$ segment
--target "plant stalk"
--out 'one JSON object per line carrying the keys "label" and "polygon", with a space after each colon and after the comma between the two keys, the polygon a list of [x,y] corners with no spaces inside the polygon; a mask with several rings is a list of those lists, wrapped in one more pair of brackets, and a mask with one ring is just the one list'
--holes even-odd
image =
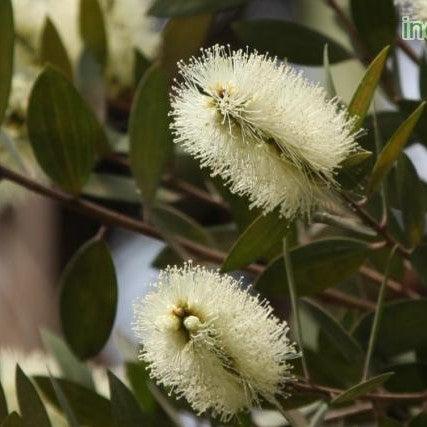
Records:
{"label": "plant stalk", "polygon": [[293,269],[288,246],[287,237],[283,238],[283,253],[285,266],[290,298],[292,319],[293,319],[293,328],[297,343],[302,355],[302,362],[303,372],[306,379],[309,380],[309,374],[303,348],[301,321],[299,308],[297,299],[297,295],[296,286]]}

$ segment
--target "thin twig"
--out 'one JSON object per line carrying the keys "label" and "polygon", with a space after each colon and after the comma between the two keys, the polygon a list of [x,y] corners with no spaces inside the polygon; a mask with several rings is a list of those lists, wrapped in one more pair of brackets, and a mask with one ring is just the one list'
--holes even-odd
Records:
{"label": "thin twig", "polygon": [[[388,402],[418,402],[427,401],[427,389],[426,391],[411,393],[400,393],[378,392],[368,393],[365,395],[359,397],[358,399],[363,401]],[[294,389],[303,392],[309,392],[330,398],[341,394],[346,390],[319,385],[312,383],[307,383],[302,379],[292,384]]]}
{"label": "thin twig", "polygon": [[420,65],[421,62],[420,59],[416,53],[402,38],[398,37],[397,36],[396,42],[397,46],[417,65]]}
{"label": "thin twig", "polygon": [[[387,287],[398,295],[402,295],[408,297],[412,299],[420,299],[421,295],[414,290],[408,288],[401,283],[390,278],[387,282]],[[360,266],[359,273],[373,282],[378,284],[382,284],[384,277],[382,274],[366,266]]]}
{"label": "thin twig", "polygon": [[[144,221],[133,218],[95,203],[75,197],[57,189],[47,187],[27,177],[17,173],[5,167],[0,164],[0,178],[5,178],[33,192],[61,203],[65,207],[71,210],[96,220],[107,226],[115,226],[148,236],[156,239],[163,240],[162,233],[157,229]],[[221,265],[226,258],[227,254],[221,251],[216,250],[182,237],[176,236],[175,241],[194,256],[197,256],[207,261]],[[323,298],[327,298],[331,301],[350,308],[356,308],[362,310],[372,310],[372,303],[350,296],[333,289],[325,291],[322,295]],[[265,266],[258,264],[250,264],[245,267],[246,272],[258,275],[265,270]]]}
{"label": "thin twig", "polygon": [[[333,10],[341,23],[345,28],[357,49],[360,56],[360,59],[366,66],[369,65],[374,58],[370,54],[368,49],[360,37],[357,29],[352,22],[347,16],[343,10],[336,2],[336,0],[325,0],[326,4]],[[392,102],[397,103],[399,99],[395,86],[392,74],[386,69],[384,69],[381,80],[383,88],[388,97]]]}
{"label": "thin twig", "polygon": [[362,378],[362,382],[366,381],[368,378],[372,356],[374,351],[378,335],[385,300],[385,296],[387,287],[387,283],[391,265],[392,260],[396,252],[397,246],[395,246],[390,252],[386,265],[385,270],[383,281],[381,286],[380,291],[378,296],[377,305],[375,312],[370,335],[363,372]]}
{"label": "thin twig", "polygon": [[293,267],[290,256],[287,239],[286,236],[283,240],[283,255],[286,272],[287,281],[291,306],[291,313],[293,317],[293,328],[298,346],[302,356],[301,358],[302,362],[303,371],[306,379],[309,379],[309,373],[307,364],[304,352],[302,334],[302,327],[299,306],[297,298],[298,298],[296,288],[295,278],[294,276]]}
{"label": "thin twig", "polygon": [[345,193],[341,193],[344,200],[348,203],[350,207],[363,221],[367,225],[374,229],[377,233],[383,237],[389,247],[397,246],[397,252],[406,259],[409,259],[411,252],[400,244],[390,233],[387,227],[379,223],[367,212],[347,195]]}

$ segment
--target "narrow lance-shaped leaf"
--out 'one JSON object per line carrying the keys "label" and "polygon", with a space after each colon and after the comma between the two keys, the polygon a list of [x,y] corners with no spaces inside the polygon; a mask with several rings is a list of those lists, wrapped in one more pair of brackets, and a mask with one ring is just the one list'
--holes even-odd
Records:
{"label": "narrow lance-shaped leaf", "polygon": [[44,27],[42,32],[40,52],[40,59],[42,63],[49,63],[51,64],[61,71],[72,81],[73,77],[72,65],[69,58],[60,36],[55,26],[48,16],[45,21]]}
{"label": "narrow lance-shaped leaf", "polygon": [[347,50],[334,40],[316,31],[296,23],[288,21],[269,19],[261,19],[257,20],[239,21],[233,24],[233,29],[242,41],[262,52],[266,52],[278,56],[281,60],[285,58],[291,62],[303,65],[322,66],[323,62],[322,52],[326,43],[328,45],[329,55],[329,59],[331,63],[336,63],[344,60],[351,59],[352,55]]}
{"label": "narrow lance-shaped leaf", "polygon": [[158,407],[158,405],[150,390],[150,379],[149,374],[144,363],[140,362],[137,363],[133,362],[127,362],[125,366],[126,371],[126,375],[128,379],[133,392],[139,403],[143,409],[147,413],[154,413]]}
{"label": "narrow lance-shaped leaf", "polygon": [[427,204],[423,193],[422,183],[419,178],[416,170],[410,159],[404,153],[399,159],[397,163],[396,173],[398,194],[401,208],[406,237],[409,243],[413,247],[418,246],[421,242],[424,235],[425,227],[425,216]]}
{"label": "narrow lance-shaped leaf", "polygon": [[388,46],[382,50],[372,62],[368,68],[353,97],[351,101],[348,109],[350,116],[356,116],[354,127],[355,131],[359,130],[369,109],[372,100],[381,77],[387,58],[390,47]]}
{"label": "narrow lance-shaped leaf", "polygon": [[16,391],[20,409],[23,419],[23,425],[26,427],[32,427],[36,426],[41,427],[51,427],[51,424],[45,408],[40,397],[37,392],[34,386],[19,366],[16,366]]}
{"label": "narrow lance-shaped leaf", "polygon": [[41,335],[44,346],[54,357],[58,364],[64,377],[70,380],[90,388],[94,388],[92,377],[89,368],[76,357],[64,341],[58,336],[47,330],[42,330]]}
{"label": "narrow lance-shaped leaf", "polygon": [[395,163],[408,141],[425,107],[425,102],[423,102],[400,126],[385,146],[379,155],[375,164],[367,186],[367,195],[370,195],[377,190],[383,180]]}
{"label": "narrow lance-shaped leaf", "polygon": [[343,403],[350,402],[376,389],[389,379],[393,375],[392,371],[372,378],[366,381],[356,385],[350,388],[339,395],[332,400],[331,404],[338,405]]}
{"label": "narrow lance-shaped leaf", "polygon": [[134,51],[134,82],[135,86],[137,86],[139,82],[144,75],[146,71],[150,68],[151,63],[145,56],[141,51],[135,48]]}
{"label": "narrow lance-shaped leaf", "polygon": [[65,190],[73,194],[79,194],[89,175],[95,161],[95,147],[106,137],[103,130],[94,115],[86,105],[74,87],[62,73],[49,66],[48,65],[38,78],[33,88],[29,103],[27,124],[30,140],[38,163],[48,176],[57,184]]}
{"label": "narrow lance-shaped leaf", "polygon": [[115,270],[109,249],[103,241],[98,239],[93,239],[82,246],[67,265],[61,278],[60,316],[65,337],[72,350],[81,358],[87,358],[95,356],[105,345],[111,333],[117,309],[118,290]]}
{"label": "narrow lance-shaped leaf", "polygon": [[212,19],[212,15],[208,14],[188,17],[176,17],[169,20],[165,26],[162,39],[162,47],[160,57],[160,62],[162,67],[167,73],[169,77],[173,77],[176,73],[177,69],[177,62],[181,60],[187,61],[193,55],[197,53],[199,48],[204,44]]}
{"label": "narrow lance-shaped leaf", "polygon": [[62,390],[62,389],[56,378],[53,377],[49,371],[49,375],[54,390],[59,403],[61,407],[65,417],[68,423],[69,427],[80,427],[75,414]]}
{"label": "narrow lance-shaped leaf", "polygon": [[1,383],[0,384],[0,423],[6,418],[8,414],[8,410],[5,393]]}
{"label": "narrow lance-shaped leaf", "polygon": [[24,427],[24,425],[22,419],[18,414],[18,413],[14,411],[5,418],[1,425],[1,427]]}
{"label": "narrow lance-shaped leaf", "polygon": [[149,422],[148,417],[144,415],[138,402],[130,390],[112,373],[108,371],[108,377],[110,390],[112,413],[113,419],[116,427],[120,427],[124,426],[129,427],[139,427],[145,425]]}
{"label": "narrow lance-shaped leaf", "polygon": [[[111,418],[111,406],[109,400],[93,391],[82,386],[61,378],[55,378],[55,381],[60,388],[76,418],[78,423],[83,426],[100,427],[115,427]],[[44,376],[36,376],[34,379],[38,387],[42,392],[45,398],[60,411],[63,410],[54,389],[51,378]]]}
{"label": "narrow lance-shaped leaf", "polygon": [[239,6],[247,2],[249,0],[155,0],[149,10],[149,14],[160,17],[187,16],[215,12],[225,9]]}
{"label": "narrow lance-shaped leaf", "polygon": [[2,0],[0,3],[0,81],[0,126],[3,121],[8,104],[9,96],[11,88],[12,75],[13,71],[14,41],[14,25],[12,5],[11,0]]}
{"label": "narrow lance-shaped leaf", "polygon": [[283,239],[290,227],[289,221],[280,217],[276,210],[266,215],[261,215],[255,219],[243,233],[235,243],[222,266],[222,272],[236,270],[268,254],[273,248],[278,247],[277,253],[280,253],[281,243]]}
{"label": "narrow lance-shaped leaf", "polygon": [[[316,241],[306,245],[291,250],[290,254],[294,272],[298,296],[313,295],[333,286],[350,277],[355,273],[368,255],[369,247],[365,242],[353,239],[334,238]],[[266,295],[282,295],[287,292],[284,259],[280,257],[270,263],[264,271],[258,278],[256,284],[257,289]]]}
{"label": "narrow lance-shaped leaf", "polygon": [[325,73],[325,86],[327,90],[328,94],[330,98],[334,98],[337,96],[337,92],[335,86],[332,75],[330,65],[328,44],[324,44],[323,59],[323,65]]}
{"label": "narrow lance-shaped leaf", "polygon": [[132,171],[145,203],[151,203],[155,197],[156,191],[166,164],[172,150],[172,141],[169,129],[168,113],[169,109],[168,92],[168,83],[166,75],[158,65],[154,65],[147,72],[138,87],[132,107],[129,124],[130,144],[130,161]]}
{"label": "narrow lance-shaped leaf", "polygon": [[[424,327],[427,322],[427,299],[423,298],[416,300],[404,300],[385,303],[379,328],[376,347],[374,357],[387,358],[408,352],[421,351],[427,348],[427,328]],[[373,313],[369,313],[363,317],[352,335],[361,343],[363,347],[367,347],[368,342],[373,321]]]}
{"label": "narrow lance-shaped leaf", "polygon": [[311,300],[303,299],[301,302],[302,307],[307,314],[318,324],[323,333],[327,335],[329,338],[342,353],[350,363],[357,361],[361,361],[363,358],[363,353],[361,348],[357,341],[352,337],[348,333],[337,320],[336,320],[319,305]]}
{"label": "narrow lance-shaped leaf", "polygon": [[98,0],[80,0],[80,33],[86,49],[88,49],[96,58],[100,65],[105,66],[107,59],[108,52],[107,37],[103,13]]}

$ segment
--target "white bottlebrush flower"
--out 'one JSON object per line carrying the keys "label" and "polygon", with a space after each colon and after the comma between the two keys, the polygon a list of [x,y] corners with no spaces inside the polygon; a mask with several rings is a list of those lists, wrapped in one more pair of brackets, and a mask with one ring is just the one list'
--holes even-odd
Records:
{"label": "white bottlebrush flower", "polygon": [[184,397],[199,415],[210,410],[213,416],[218,416],[224,421],[257,403],[260,396],[270,401],[277,394],[284,393],[284,388],[292,379],[288,361],[296,356],[295,346],[288,340],[288,325],[273,315],[273,311],[269,303],[243,289],[240,282],[227,275],[223,275],[189,263],[180,268],[174,267],[162,271],[152,291],[145,297],[137,301],[134,306],[134,329],[143,346],[139,357],[147,363],[152,377],[176,394],[178,398]]}
{"label": "white bottlebrush flower", "polygon": [[148,8],[151,4],[151,0],[123,0],[111,2],[111,0],[102,0],[102,4],[105,11],[108,38],[109,58],[107,72],[110,78],[120,87],[127,87],[132,85],[134,76],[133,72],[134,68],[134,50],[137,49],[149,59],[154,57],[158,49],[160,41],[160,33],[158,28],[158,24],[156,19],[147,15]]}
{"label": "white bottlebrush flower", "polygon": [[352,129],[353,122],[345,110],[337,111],[338,103],[336,99],[328,100],[324,89],[308,81],[290,66],[266,55],[241,50],[235,51],[217,45],[202,51],[200,58],[192,58],[188,64],[179,62],[180,78],[173,89],[171,115],[173,119],[171,127],[175,136],[175,142],[182,144],[185,150],[200,160],[202,167],[209,167],[214,175],[220,175],[230,186],[231,191],[249,197],[252,206],[260,207],[267,213],[279,205],[282,216],[290,217],[297,213],[309,214],[313,208],[326,203],[329,198],[329,190],[337,187],[335,176],[342,161],[348,157],[357,147]]}
{"label": "white bottlebrush flower", "polygon": [[[160,35],[154,18],[147,16],[147,12],[152,0],[123,0],[117,1],[101,0],[100,4],[103,10],[107,35],[107,42],[109,53],[107,68],[107,75],[120,87],[130,86],[133,82],[134,49],[138,49],[149,58],[153,57],[159,44]],[[77,64],[82,48],[82,42],[80,38],[79,23],[79,14],[80,0],[13,0],[14,12],[17,33],[36,53],[39,47],[43,26],[47,15],[52,20],[59,33],[73,64]]]}

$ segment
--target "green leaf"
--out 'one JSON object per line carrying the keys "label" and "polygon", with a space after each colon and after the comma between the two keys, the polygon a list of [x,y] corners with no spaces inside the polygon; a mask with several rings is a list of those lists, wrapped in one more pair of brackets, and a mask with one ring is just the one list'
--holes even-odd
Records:
{"label": "green leaf", "polygon": [[68,401],[66,397],[63,392],[61,387],[57,380],[49,373],[49,376],[56,396],[61,407],[65,417],[70,427],[80,427],[75,414],[70,406]]}
{"label": "green leaf", "polygon": [[238,195],[231,192],[224,180],[218,176],[212,178],[212,182],[220,195],[230,208],[233,221],[235,222],[240,233],[243,233],[251,223],[255,221],[262,213],[260,209],[254,208],[249,210],[249,202],[247,197]]}
{"label": "green leaf", "polygon": [[199,243],[211,246],[214,245],[213,239],[207,231],[192,218],[180,211],[170,206],[162,204],[156,204],[152,209],[151,213],[152,217],[152,221],[156,224],[159,229],[169,234],[177,236],[181,236]]}
{"label": "green leaf", "polygon": [[304,65],[323,66],[323,58],[322,54],[325,44],[328,44],[329,59],[332,64],[353,58],[347,50],[334,40],[316,31],[294,22],[271,19],[258,19],[260,20],[240,21],[233,23],[233,29],[243,42],[262,52],[267,52],[282,59],[287,58],[290,62]]}
{"label": "green leaf", "polygon": [[17,413],[18,412],[13,412],[7,416],[1,424],[1,427],[25,427],[21,418]]}
{"label": "green leaf", "polygon": [[339,395],[332,400],[330,404],[338,405],[356,400],[358,398],[376,389],[389,379],[393,375],[392,371],[372,378],[366,381],[356,385],[350,388]]}
{"label": "green leaf", "polygon": [[135,86],[137,86],[139,82],[146,72],[150,67],[151,63],[145,56],[141,51],[135,48],[134,51],[134,82]]}
{"label": "green leaf", "polygon": [[418,246],[423,238],[425,226],[426,201],[421,195],[423,191],[422,184],[419,178],[416,170],[410,159],[404,153],[399,159],[397,163],[396,175],[398,192],[405,230],[407,240],[412,247]]}
{"label": "green leaf", "polygon": [[409,427],[425,427],[427,424],[427,413],[425,412],[419,413],[416,417],[411,420],[408,426]]}
{"label": "green leaf", "polygon": [[17,364],[16,371],[16,391],[20,409],[23,419],[23,425],[26,427],[52,427],[48,417],[47,412],[34,386],[19,366]]}
{"label": "green leaf", "polygon": [[[388,303],[384,305],[381,321],[379,329],[375,353],[376,357],[388,358],[411,351],[423,350],[427,349],[427,328],[424,327],[427,323],[427,299],[422,299],[416,300],[406,300]],[[373,319],[373,314],[369,313],[361,319],[354,332],[354,336],[366,349]]]}
{"label": "green leaf", "polygon": [[167,161],[172,151],[172,141],[169,129],[168,113],[169,109],[167,76],[156,64],[148,71],[138,87],[133,103],[129,123],[130,145],[130,161],[132,171],[145,202],[149,203],[153,201],[159,183]]}
{"label": "green leaf", "polygon": [[[295,248],[290,252],[297,289],[298,296],[312,295],[334,286],[352,276],[358,269],[368,255],[369,249],[367,244],[359,240],[334,238],[316,241],[306,245]],[[257,279],[256,286],[261,293],[268,295],[287,295],[285,268],[283,258],[281,257],[273,261]]]}
{"label": "green leaf", "polygon": [[307,315],[311,317],[322,331],[333,343],[336,348],[338,348],[349,363],[360,362],[363,358],[363,353],[360,346],[356,340],[348,334],[348,332],[327,312],[319,305],[311,300],[304,299],[300,301],[302,307]]}
{"label": "green leaf", "polygon": [[376,54],[386,45],[392,45],[395,43],[398,20],[393,0],[376,0],[372,3],[365,0],[351,0],[350,7],[353,21],[358,31],[358,35],[371,53]]}
{"label": "green leaf", "polygon": [[128,379],[135,396],[138,400],[139,403],[145,412],[150,413],[154,413],[158,406],[155,400],[150,391],[149,386],[150,379],[145,365],[142,363],[127,362],[125,366],[126,370],[126,375]]}
{"label": "green leaf", "polygon": [[90,370],[86,365],[76,358],[66,343],[58,336],[47,330],[42,330],[41,335],[44,346],[54,357],[57,362],[64,377],[69,380],[93,389],[94,385]]}
{"label": "green leaf", "polygon": [[120,427],[124,426],[129,427],[140,427],[144,425],[147,425],[148,417],[143,414],[138,402],[130,391],[115,375],[108,371],[108,377],[110,390],[112,414],[114,421],[116,427]]}
{"label": "green leaf", "polygon": [[225,9],[236,7],[244,4],[249,0],[155,0],[148,13],[155,16],[162,17],[187,16],[216,12]]}
{"label": "green leaf", "polygon": [[[97,118],[102,124],[107,120],[106,90],[106,86],[103,69],[91,51],[85,49],[79,57],[76,69],[75,85],[82,98],[94,113]],[[111,152],[111,148],[108,139],[106,138],[96,142],[95,147],[97,152],[100,157],[104,157]]]}
{"label": "green leaf", "polygon": [[40,59],[42,63],[49,63],[54,66],[72,81],[73,79],[73,72],[71,63],[60,36],[55,26],[49,17],[46,18],[41,38]]}
{"label": "green leaf", "polygon": [[298,409],[296,408],[304,407],[313,403],[319,400],[319,395],[314,393],[307,392],[301,393],[296,392],[298,391],[293,391],[291,396],[287,397],[286,399],[280,400],[281,407],[285,410]]}
{"label": "green leaf", "polygon": [[329,56],[329,49],[328,44],[324,44],[323,59],[323,65],[325,73],[325,87],[330,98],[334,98],[338,95],[337,94],[336,88],[334,83],[331,71]]}
{"label": "green leaf", "polygon": [[[93,427],[115,427],[111,418],[111,407],[109,401],[95,392],[82,386],[60,378],[55,378],[61,389],[78,421],[82,425],[87,425]],[[58,410],[62,410],[61,406],[56,395],[50,377],[37,376],[33,379],[48,401],[54,405]]]}
{"label": "green leaf", "polygon": [[270,252],[279,245],[278,253],[280,253],[281,244],[283,239],[290,227],[289,221],[280,217],[276,210],[266,215],[262,214],[253,221],[235,243],[222,266],[222,271],[225,272],[236,270],[248,264],[261,258]]}
{"label": "green leaf", "polygon": [[379,155],[375,164],[367,186],[367,194],[369,195],[376,191],[385,177],[399,157],[416,125],[425,107],[424,101],[411,115],[408,119],[403,122],[385,146]]}
{"label": "green leaf", "polygon": [[88,49],[95,57],[100,65],[105,66],[107,59],[108,50],[105,23],[103,13],[98,0],[80,0],[80,14],[79,19],[80,29],[80,33],[86,49]]}
{"label": "green leaf", "polygon": [[403,427],[403,424],[402,424],[394,419],[384,416],[380,416],[379,418],[378,416],[377,427]]}
{"label": "green leaf", "polygon": [[388,46],[383,49],[371,63],[354,94],[349,106],[348,111],[350,115],[355,117],[354,129],[355,131],[359,130],[369,109],[372,100],[381,77],[381,75],[385,66],[390,47]]}
{"label": "green leaf", "polygon": [[[409,142],[420,142],[425,147],[427,147],[427,109],[424,110],[414,130],[414,132]],[[403,119],[407,117],[420,105],[420,101],[404,99],[398,103]]]}
{"label": "green leaf", "polygon": [[1,422],[6,418],[8,414],[8,410],[5,393],[1,383],[0,384],[0,422]]}
{"label": "green leaf", "polygon": [[362,179],[366,176],[369,171],[369,167],[371,163],[372,153],[373,152],[362,149],[352,154],[341,163],[339,172],[338,173],[337,180],[344,188],[351,189],[355,187],[361,183]]}
{"label": "green leaf", "polygon": [[212,19],[212,15],[201,15],[189,17],[176,17],[169,20],[165,26],[162,39],[162,47],[160,55],[160,62],[163,69],[168,73],[169,77],[173,77],[177,71],[177,62],[181,60],[187,61],[192,55],[197,54],[199,49],[205,42]]}
{"label": "green leaf", "polygon": [[9,96],[11,88],[13,69],[14,45],[14,23],[12,5],[11,0],[2,0],[0,3],[0,59],[1,57],[0,66],[0,125],[3,122],[8,104]]}
{"label": "green leaf", "polygon": [[82,194],[101,200],[108,200],[116,202],[122,202],[141,205],[141,198],[134,180],[130,178],[122,176],[102,173],[92,173],[90,176],[88,181],[82,190]]}
{"label": "green leaf", "polygon": [[60,313],[63,331],[67,342],[76,355],[83,359],[97,355],[105,345],[110,335],[116,314],[118,293],[116,275],[114,265],[108,248],[103,240],[93,239],[82,246],[68,263],[61,277]]}
{"label": "green leaf", "polygon": [[393,377],[388,380],[385,388],[389,391],[395,393],[402,393],[423,392],[427,387],[427,364],[417,363],[404,363],[406,364],[393,365],[387,368],[387,371],[391,371],[394,372]]}
{"label": "green leaf", "polygon": [[94,148],[98,142],[105,138],[105,134],[93,114],[85,104],[75,89],[63,74],[48,66],[39,76],[33,88],[29,102],[28,117],[28,130],[31,143],[38,162],[47,175],[57,184],[67,191],[75,195],[79,194],[89,175],[95,161]]}

